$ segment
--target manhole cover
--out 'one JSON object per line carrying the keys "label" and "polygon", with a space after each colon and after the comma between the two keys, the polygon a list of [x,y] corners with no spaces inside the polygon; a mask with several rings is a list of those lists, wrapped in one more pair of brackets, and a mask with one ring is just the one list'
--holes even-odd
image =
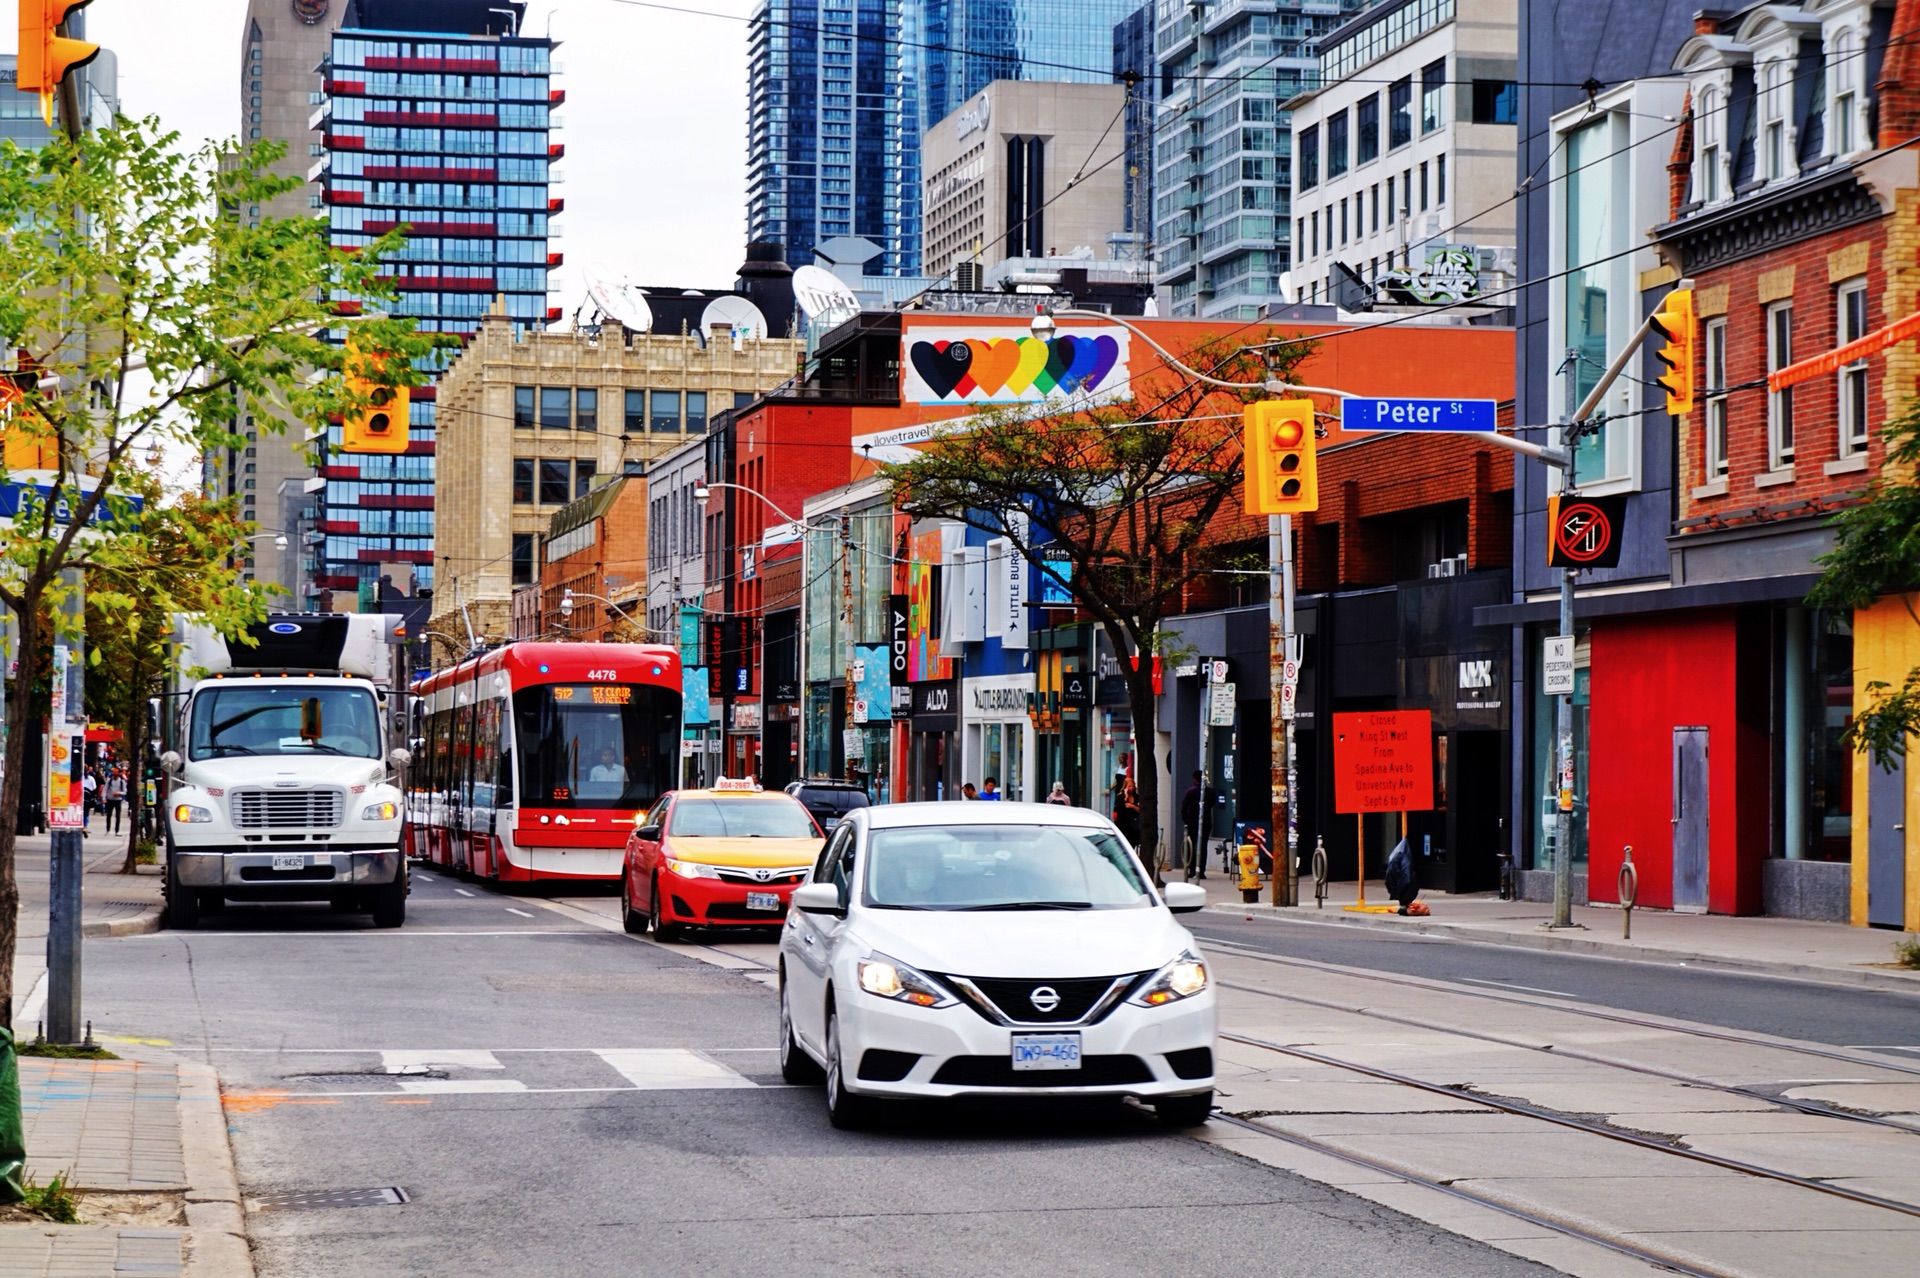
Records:
{"label": "manhole cover", "polygon": [[262,1194],[246,1200],[250,1211],[271,1211],[334,1209],[404,1204],[410,1200],[408,1194],[399,1187],[379,1187],[375,1188],[295,1190]]}

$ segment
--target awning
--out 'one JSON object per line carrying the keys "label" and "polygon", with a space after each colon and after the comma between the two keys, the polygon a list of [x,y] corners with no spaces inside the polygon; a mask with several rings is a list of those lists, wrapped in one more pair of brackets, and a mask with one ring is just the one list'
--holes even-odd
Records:
{"label": "awning", "polygon": [[[1802,600],[1819,579],[1819,574],[1811,573],[1777,577],[1748,579],[1575,596],[1575,619],[1660,613],[1700,608]],[[1484,606],[1474,609],[1475,625],[1517,625],[1558,620],[1558,599],[1547,599],[1518,603]]]}

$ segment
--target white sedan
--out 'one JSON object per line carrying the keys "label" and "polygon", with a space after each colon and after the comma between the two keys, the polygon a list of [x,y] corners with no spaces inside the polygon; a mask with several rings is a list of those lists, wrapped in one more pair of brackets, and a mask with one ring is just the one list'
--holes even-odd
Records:
{"label": "white sedan", "polygon": [[881,806],[853,811],[827,842],[806,884],[795,890],[780,947],[780,1060],[789,1083],[825,1081],[829,1118],[838,1127],[856,1126],[871,1117],[875,1099],[995,1095],[1132,1096],[1151,1102],[1164,1122],[1185,1127],[1206,1121],[1212,1104],[1217,1010],[1210,974],[1193,937],[1171,915],[1201,909],[1206,895],[1196,885],[1172,884],[1159,891],[1112,823],[1089,810],[1037,804],[948,802]]}

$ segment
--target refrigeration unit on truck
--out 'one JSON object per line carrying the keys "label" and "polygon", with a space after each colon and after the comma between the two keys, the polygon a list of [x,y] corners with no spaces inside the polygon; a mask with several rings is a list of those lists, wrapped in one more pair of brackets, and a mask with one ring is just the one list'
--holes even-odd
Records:
{"label": "refrigeration unit on truck", "polygon": [[274,614],[229,639],[190,615],[175,618],[173,683],[165,706],[169,748],[164,752],[167,919],[174,928],[190,928],[231,901],[328,901],[338,910],[366,910],[380,928],[403,924],[409,883],[403,848],[405,809],[400,773],[409,756],[392,738],[394,645],[400,641],[399,617],[379,614]]}

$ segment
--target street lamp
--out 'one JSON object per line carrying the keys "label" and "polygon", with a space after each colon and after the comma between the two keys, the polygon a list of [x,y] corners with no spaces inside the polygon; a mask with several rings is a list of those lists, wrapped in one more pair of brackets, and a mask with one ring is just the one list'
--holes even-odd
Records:
{"label": "street lamp", "polygon": [[564,589],[558,608],[564,622],[570,617],[575,607],[574,600],[577,598],[599,602],[629,624],[650,634],[653,628],[641,621],[637,621],[626,611],[606,597],[586,591],[576,592],[570,587]]}

